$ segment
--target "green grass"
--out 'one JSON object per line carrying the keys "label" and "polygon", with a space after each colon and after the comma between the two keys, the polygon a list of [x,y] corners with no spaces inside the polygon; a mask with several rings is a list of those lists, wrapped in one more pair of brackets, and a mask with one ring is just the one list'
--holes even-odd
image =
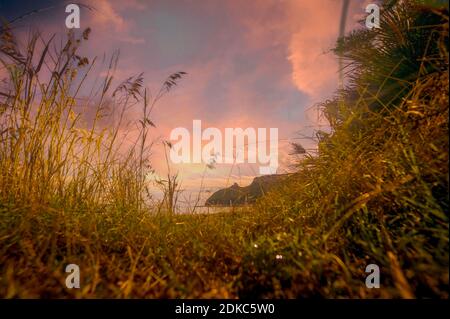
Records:
{"label": "green grass", "polygon": [[[141,90],[142,77],[131,78],[113,90],[110,79],[116,62],[114,57],[109,65],[110,72],[99,91],[86,102],[76,102],[77,93],[83,86],[83,77],[76,77],[74,72],[88,75],[92,62],[76,56],[76,49],[89,34],[83,34],[79,41],[72,35],[57,58],[50,59],[44,49],[38,56],[35,42],[44,40],[39,36],[31,38],[26,49],[21,52],[9,30],[3,28],[0,46],[0,62],[8,71],[8,89],[0,102],[0,296],[10,298],[228,298],[249,297],[272,298],[322,297],[365,298],[448,298],[449,289],[448,168],[448,35],[448,11],[413,7],[399,8],[399,14],[386,13],[390,18],[408,19],[407,27],[439,18],[442,23],[428,28],[431,39],[428,46],[416,46],[415,41],[423,41],[424,35],[409,38],[402,44],[394,38],[412,30],[382,28],[377,36],[384,38],[384,50],[379,51],[355,44],[336,50],[357,67],[350,85],[333,100],[321,105],[332,127],[332,134],[321,134],[318,156],[305,158],[298,166],[297,172],[251,207],[229,213],[177,215],[160,210],[144,201],[148,193],[145,176],[151,169],[146,161],[149,150],[144,147],[149,113],[154,105]],[[125,153],[118,129],[128,105],[144,101],[141,136]],[[384,63],[402,68],[404,61],[408,65],[397,74],[408,74],[408,84],[400,91],[391,91],[393,77],[379,83]],[[80,265],[81,289],[66,289],[65,266],[72,263]],[[378,264],[381,271],[381,289],[369,289],[365,287],[366,265]],[[113,114],[106,113],[108,102],[118,110],[119,123],[112,129],[104,129],[99,123]],[[76,108],[84,103],[96,109],[94,118],[85,120]],[[40,68],[49,68],[51,77],[45,81]],[[166,92],[173,85],[166,81],[161,92]],[[361,33],[340,43],[352,43]],[[417,54],[400,56],[396,53],[404,51]],[[365,61],[368,53],[374,60]]]}

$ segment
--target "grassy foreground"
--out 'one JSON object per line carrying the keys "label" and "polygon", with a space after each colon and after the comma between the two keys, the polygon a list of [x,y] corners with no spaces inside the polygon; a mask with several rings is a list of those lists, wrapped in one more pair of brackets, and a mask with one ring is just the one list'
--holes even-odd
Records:
{"label": "grassy foreground", "polygon": [[[387,298],[449,298],[448,157],[448,9],[423,5],[419,0],[384,7],[380,29],[358,31],[337,42],[336,52],[348,65],[348,84],[333,100],[323,103],[322,109],[332,127],[332,134],[319,133],[319,156],[305,158],[298,166],[298,172],[250,208],[239,212],[205,215],[177,215],[158,210],[143,199],[147,193],[145,176],[150,170],[145,138],[152,123],[146,110],[153,109],[151,100],[141,89],[141,77],[128,79],[115,89],[110,88],[112,75],[108,75],[96,95],[80,103],[76,98],[93,62],[77,55],[78,46],[89,36],[87,31],[78,39],[72,34],[58,56],[49,58],[48,45],[38,34],[31,38],[27,48],[21,51],[7,27],[1,30],[0,61],[8,71],[8,90],[1,96],[0,113],[0,296],[27,298],[156,298],[160,297],[219,298],[255,297],[274,298],[314,297]],[[145,104],[139,141],[125,153],[118,132],[126,107],[139,101]],[[74,263],[81,267],[81,289],[66,289],[65,266]],[[377,264],[381,271],[381,289],[366,289],[367,264]],[[100,125],[109,104],[115,105],[117,126],[109,130]],[[86,120],[77,112],[79,103],[95,107],[94,117]],[[165,82],[161,92],[167,92],[181,75],[176,73]],[[113,57],[109,66],[112,71],[116,62]]]}

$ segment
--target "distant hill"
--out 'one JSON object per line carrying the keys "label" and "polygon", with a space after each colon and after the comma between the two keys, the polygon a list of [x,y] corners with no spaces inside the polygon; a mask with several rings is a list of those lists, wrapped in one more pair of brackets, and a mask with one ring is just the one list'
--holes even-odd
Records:
{"label": "distant hill", "polygon": [[235,183],[231,186],[217,191],[208,198],[205,203],[206,206],[236,206],[254,203],[258,198],[275,186],[282,180],[286,178],[289,174],[275,174],[273,175],[266,175],[254,178],[254,179],[250,185],[242,187]]}

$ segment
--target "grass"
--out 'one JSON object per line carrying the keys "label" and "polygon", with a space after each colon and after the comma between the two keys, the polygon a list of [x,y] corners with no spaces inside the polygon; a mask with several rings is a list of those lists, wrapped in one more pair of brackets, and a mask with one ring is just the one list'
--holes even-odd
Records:
{"label": "grass", "polygon": [[[148,193],[145,175],[152,170],[147,161],[150,150],[145,147],[148,130],[152,125],[149,114],[158,99],[176,84],[182,73],[168,78],[154,99],[141,88],[142,76],[127,79],[114,89],[111,84],[117,59],[113,57],[108,65],[110,71],[96,93],[84,100],[77,97],[94,63],[77,55],[78,46],[89,37],[88,30],[77,39],[72,33],[60,51],[50,53],[48,42],[37,34],[31,37],[26,48],[20,50],[8,28],[1,29],[0,60],[8,75],[6,90],[1,90],[0,121],[0,296],[10,298],[235,298],[242,297],[279,298],[312,297],[376,298],[448,298],[448,233],[448,35],[448,11],[400,6],[398,15],[386,10],[388,17],[408,20],[407,27],[439,17],[441,24],[429,28],[430,44],[415,52],[422,57],[399,55],[401,60],[410,63],[397,74],[408,74],[408,85],[396,76],[380,82],[385,69],[363,62],[368,53],[379,64],[402,66],[397,52],[412,52],[407,46],[417,48],[415,36],[403,43],[391,40],[406,31],[381,28],[378,35],[384,42],[384,50],[367,52],[369,46],[353,45],[351,41],[367,35],[358,33],[342,41],[336,52],[350,60],[352,81],[344,92],[338,92],[336,98],[321,105],[332,127],[332,134],[320,134],[319,156],[306,156],[298,165],[298,171],[251,207],[230,213],[178,215],[161,210],[144,200]],[[141,134],[125,152],[119,130],[129,106],[144,103]],[[79,264],[81,273],[81,289],[66,289],[64,266],[72,263]],[[365,267],[374,263],[381,269],[381,289],[367,289]],[[84,105],[95,109],[93,118],[85,118],[77,110]],[[116,119],[114,128],[106,128],[100,123]],[[392,93],[392,86],[405,88]]]}

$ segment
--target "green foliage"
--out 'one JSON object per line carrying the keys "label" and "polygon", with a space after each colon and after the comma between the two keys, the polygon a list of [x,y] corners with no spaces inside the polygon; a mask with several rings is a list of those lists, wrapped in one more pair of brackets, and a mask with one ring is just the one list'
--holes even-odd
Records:
{"label": "green foliage", "polygon": [[[446,9],[433,9],[420,5],[415,1],[393,1],[388,5],[383,6],[380,18],[380,28],[368,29],[364,27],[339,40],[335,52],[346,64],[344,69],[347,73],[348,79],[348,88],[338,97],[349,101],[344,108],[354,111],[349,105],[354,105],[359,108],[358,101],[364,98],[370,111],[384,112],[401,103],[403,99],[420,79],[435,72],[444,71],[446,66],[444,57],[448,54],[448,17]],[[341,120],[339,116],[346,116],[343,110],[336,110],[327,114],[338,118],[330,119],[332,124]]]}
{"label": "green foliage", "polygon": [[[329,272],[337,273],[340,264],[344,270],[337,280],[347,291],[324,291],[323,295],[367,296],[368,291],[355,281],[368,263],[376,263],[382,268],[384,290],[377,292],[386,297],[448,297],[448,85],[448,17],[445,10],[438,11],[417,6],[411,2],[401,2],[383,12],[384,24],[376,31],[357,31],[339,42],[337,52],[347,58],[347,67],[351,68],[349,87],[332,101],[323,102],[323,109],[332,125],[333,133],[319,142],[319,156],[300,163],[299,172],[286,186],[262,200],[261,209],[306,218],[302,226],[312,230],[307,238],[301,238],[299,242],[320,255],[316,259],[324,261],[330,252],[338,258]],[[308,266],[299,279],[299,284],[312,272],[316,274],[308,282],[315,287],[323,287],[319,275],[328,270]],[[318,247],[310,243],[312,238],[318,238]],[[325,285],[327,289],[333,287],[330,283]]]}

